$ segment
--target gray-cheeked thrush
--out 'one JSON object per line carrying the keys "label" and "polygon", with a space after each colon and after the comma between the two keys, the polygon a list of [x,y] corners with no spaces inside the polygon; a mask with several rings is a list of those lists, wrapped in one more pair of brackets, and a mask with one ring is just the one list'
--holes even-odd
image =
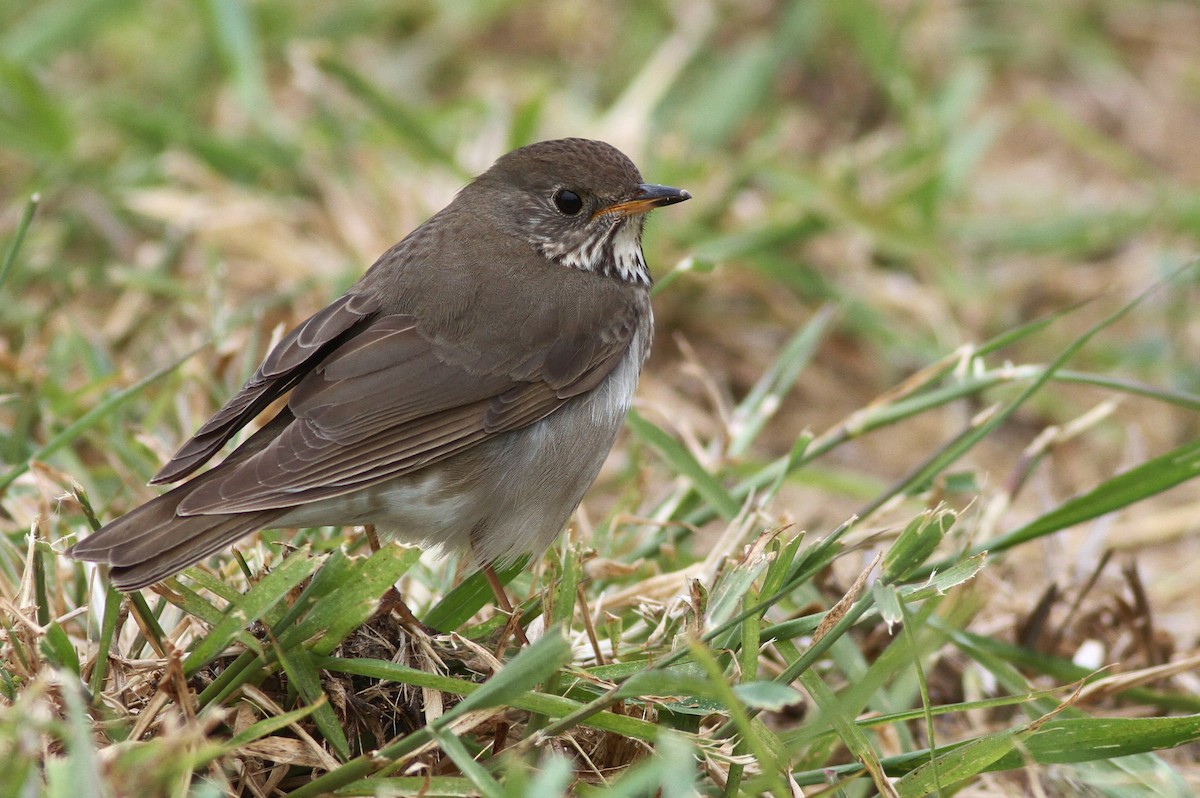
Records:
{"label": "gray-cheeked thrush", "polygon": [[579,138],[535,143],[507,154],[459,193],[450,204],[385,253],[345,294],[295,328],[272,350],[245,386],[189,439],[151,481],[171,484],[192,475],[275,400],[291,391],[284,408],[216,466],[111,522],[69,550],[74,558],[111,564],[111,584],[130,591],[163,579],[262,528],[372,524],[406,542],[467,550],[483,565],[543,551],[557,536],[591,484],[612,446],[631,402],[653,333],[649,275],[640,244],[646,211],[691,198],[681,189],[645,184],[632,161],[609,144]]}

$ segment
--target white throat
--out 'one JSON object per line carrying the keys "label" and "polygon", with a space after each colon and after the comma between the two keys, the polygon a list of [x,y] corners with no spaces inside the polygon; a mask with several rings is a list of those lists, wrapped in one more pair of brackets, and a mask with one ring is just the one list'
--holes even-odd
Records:
{"label": "white throat", "polygon": [[546,257],[568,267],[610,276],[637,285],[649,286],[651,281],[640,243],[640,225],[629,223],[615,224],[604,236],[588,237],[581,245],[573,247],[566,242],[549,240],[539,241],[539,248]]}
{"label": "white throat", "polygon": [[618,228],[613,240],[612,251],[615,263],[616,276],[625,281],[648,286],[651,282],[641,246],[639,226],[631,224],[622,224]]}

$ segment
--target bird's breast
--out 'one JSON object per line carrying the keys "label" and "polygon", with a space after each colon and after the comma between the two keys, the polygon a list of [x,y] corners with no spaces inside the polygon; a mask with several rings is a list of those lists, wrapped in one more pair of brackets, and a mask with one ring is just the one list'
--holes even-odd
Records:
{"label": "bird's breast", "polygon": [[626,352],[605,380],[579,400],[581,407],[586,409],[592,425],[603,427],[614,425],[619,428],[632,405],[643,365],[648,355],[653,331],[653,318],[648,306],[646,314],[635,330]]}

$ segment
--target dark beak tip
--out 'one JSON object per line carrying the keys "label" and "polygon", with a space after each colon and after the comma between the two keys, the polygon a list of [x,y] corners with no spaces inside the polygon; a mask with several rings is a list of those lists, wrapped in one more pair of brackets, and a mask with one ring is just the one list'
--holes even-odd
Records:
{"label": "dark beak tip", "polygon": [[688,200],[692,198],[692,194],[687,190],[673,187],[653,184],[643,184],[641,187],[642,199],[653,201],[655,208],[674,204]]}

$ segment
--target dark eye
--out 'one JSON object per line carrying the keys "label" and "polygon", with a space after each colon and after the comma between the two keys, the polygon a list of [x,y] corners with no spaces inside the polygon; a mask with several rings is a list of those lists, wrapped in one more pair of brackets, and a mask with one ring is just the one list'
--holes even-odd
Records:
{"label": "dark eye", "polygon": [[565,189],[561,189],[553,195],[553,201],[557,209],[564,214],[568,216],[575,216],[582,210],[583,202],[579,195],[572,191]]}

